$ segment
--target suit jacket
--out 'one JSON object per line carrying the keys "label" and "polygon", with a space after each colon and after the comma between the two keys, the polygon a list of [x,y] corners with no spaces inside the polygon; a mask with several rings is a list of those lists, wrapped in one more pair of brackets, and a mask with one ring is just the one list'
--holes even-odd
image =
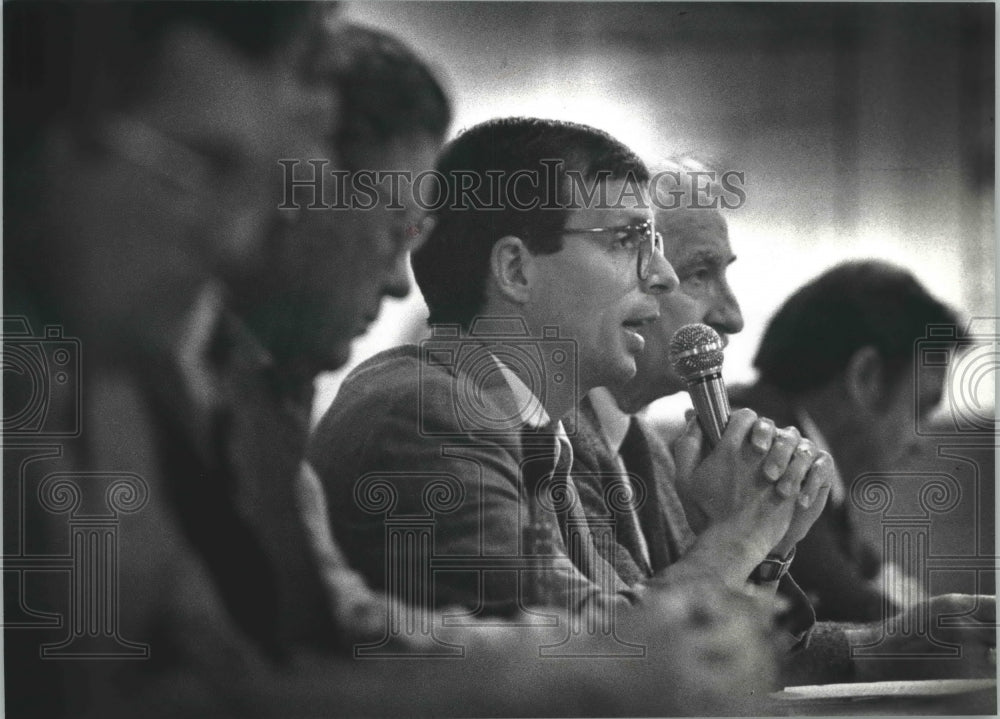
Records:
{"label": "suit jacket", "polygon": [[[328,501],[331,524],[348,560],[372,585],[408,602],[416,600],[401,583],[425,581],[427,566],[401,580],[404,560],[434,564],[433,605],[461,604],[488,614],[513,614],[530,597],[546,597],[546,603],[576,612],[583,607],[630,601],[632,595],[604,559],[589,549],[594,542],[570,482],[570,507],[545,506],[525,488],[524,471],[533,452],[519,419],[502,426],[487,423],[493,418],[517,418],[520,410],[510,386],[498,372],[469,373],[477,363],[461,360],[457,341],[450,362],[432,361],[413,345],[392,349],[370,358],[351,373],[312,436],[308,456],[322,481]],[[524,540],[533,515],[548,511],[560,515],[553,525],[563,528],[545,539],[554,555],[539,561]],[[565,532],[570,532],[573,557],[570,561]],[[511,567],[538,566],[542,567],[519,572]],[[420,550],[418,558],[406,553]]]}
{"label": "suit jacket", "polygon": [[[829,502],[807,535],[798,545],[792,567],[796,580],[812,599],[818,620],[835,621],[869,621],[881,618],[883,613],[883,594],[870,582],[879,572],[880,563],[874,551],[864,543],[852,525],[846,500],[839,508]],[[747,407],[775,421],[778,426],[798,425],[794,398],[768,385],[759,383],[732,391],[730,399],[733,407]]]}
{"label": "suit jacket", "polygon": [[[649,562],[639,558],[642,553],[630,524],[621,520],[616,521],[615,543],[598,545],[603,550],[608,550],[604,558],[614,565],[620,577],[631,586],[678,560],[694,539],[673,483],[674,469],[672,456],[664,441],[655,433],[642,428],[649,451],[650,467],[654,474],[649,477],[637,477],[643,488],[641,501],[636,511],[648,550]],[[607,479],[621,474],[615,458],[616,452],[608,444],[588,396],[581,403],[575,432],[572,438],[574,453],[574,480],[578,488],[584,510],[591,521],[602,521],[616,514],[607,499]],[[630,473],[637,476],[641,469],[629,467]]]}

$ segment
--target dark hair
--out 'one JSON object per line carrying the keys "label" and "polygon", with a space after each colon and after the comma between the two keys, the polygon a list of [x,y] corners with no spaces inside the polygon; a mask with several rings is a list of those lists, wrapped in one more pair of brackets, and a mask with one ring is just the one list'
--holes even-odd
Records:
{"label": "dark hair", "polygon": [[[408,46],[393,36],[364,26],[348,24],[329,31],[324,38],[325,55],[319,62],[336,84],[340,99],[340,118],[335,138],[337,147],[349,165],[358,163],[351,158],[351,149],[383,144],[392,140],[424,134],[442,141],[451,121],[451,108],[447,95],[429,68]],[[347,167],[352,170],[363,169],[359,167]]]}
{"label": "dark hair", "polygon": [[18,152],[35,144],[48,124],[61,119],[73,125],[83,123],[93,108],[125,105],[141,96],[166,31],[180,24],[203,27],[249,58],[264,58],[289,41],[296,29],[302,26],[315,4],[306,2],[252,2],[248,1],[168,2],[32,2],[26,1],[4,2],[4,39],[5,151]]}
{"label": "dark hair", "polygon": [[754,363],[764,381],[788,392],[795,393],[821,387],[842,372],[856,351],[866,346],[874,347],[885,364],[888,376],[894,376],[913,361],[916,341],[927,335],[928,325],[955,325],[957,330],[958,317],[955,312],[933,297],[909,272],[885,262],[873,261],[854,261],[842,264],[826,272],[795,292],[771,319],[764,333]]}
{"label": "dark hair", "polygon": [[[488,121],[466,131],[447,146],[436,164],[444,199],[436,213],[436,225],[424,244],[413,256],[414,275],[430,310],[429,323],[458,323],[467,329],[484,304],[490,254],[496,241],[507,234],[521,238],[532,253],[551,254],[563,248],[559,232],[564,226],[569,207],[570,190],[565,171],[571,170],[588,179],[632,179],[637,182],[648,182],[649,176],[646,166],[630,149],[605,132],[581,124],[530,118],[507,118]],[[510,198],[494,191],[522,172],[537,173],[538,183],[520,182],[517,186],[517,207],[511,207]],[[550,169],[554,162],[563,163],[557,173]],[[471,190],[468,179],[474,178]]]}

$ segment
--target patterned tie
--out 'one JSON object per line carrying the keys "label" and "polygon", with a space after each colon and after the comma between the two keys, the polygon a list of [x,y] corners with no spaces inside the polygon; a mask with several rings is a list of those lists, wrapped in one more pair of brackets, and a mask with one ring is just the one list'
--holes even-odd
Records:
{"label": "patterned tie", "polygon": [[[567,501],[570,495],[569,476],[572,463],[572,449],[562,432],[557,432],[553,424],[541,429],[523,428],[522,433],[522,443],[525,459],[522,469],[522,476],[526,491],[528,507],[527,520],[523,540],[523,555],[539,557],[553,557],[561,553],[557,547],[565,541]],[[529,582],[525,598],[529,605],[551,605],[555,601],[548,594],[545,581]],[[540,573],[545,574],[547,569],[541,568]]]}
{"label": "patterned tie", "polygon": [[618,452],[630,476],[619,477],[627,496],[644,499],[636,508],[637,501],[624,506],[620,502],[615,508],[621,543],[628,548],[637,563],[651,573],[664,563],[662,541],[653,540],[663,520],[658,508],[656,480],[648,442],[637,418],[633,416],[630,420],[629,429]]}
{"label": "patterned tie", "polygon": [[617,522],[620,543],[627,548],[638,565],[646,568],[646,572],[652,572],[649,543],[639,519],[639,508],[657,504],[655,500],[656,490],[653,464],[649,455],[649,446],[635,417],[632,417],[626,434],[619,452],[628,475],[620,475],[613,480],[621,485],[619,499],[628,499],[632,501],[616,501],[613,508]]}

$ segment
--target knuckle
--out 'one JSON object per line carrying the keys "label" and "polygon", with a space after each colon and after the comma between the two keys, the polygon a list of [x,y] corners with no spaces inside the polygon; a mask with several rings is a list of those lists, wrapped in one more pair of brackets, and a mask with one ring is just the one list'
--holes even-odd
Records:
{"label": "knuckle", "polygon": [[816,459],[813,464],[817,472],[828,478],[832,478],[836,473],[836,467],[832,456],[825,450],[818,451]]}
{"label": "knuckle", "polygon": [[792,428],[786,427],[784,428],[776,429],[776,435],[781,442],[785,444],[791,444],[797,442],[798,438],[796,434],[793,434]]}
{"label": "knuckle", "polygon": [[757,425],[763,429],[770,431],[774,431],[776,426],[774,421],[767,417],[763,416],[759,416],[757,419]]}

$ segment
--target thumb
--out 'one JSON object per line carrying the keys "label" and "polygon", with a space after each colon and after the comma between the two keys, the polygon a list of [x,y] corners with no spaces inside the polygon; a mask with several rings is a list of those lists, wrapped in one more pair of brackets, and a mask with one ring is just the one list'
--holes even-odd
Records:
{"label": "thumb", "polygon": [[704,436],[702,430],[693,411],[687,416],[688,420],[684,432],[673,442],[672,447],[678,478],[682,481],[688,479],[701,459]]}

